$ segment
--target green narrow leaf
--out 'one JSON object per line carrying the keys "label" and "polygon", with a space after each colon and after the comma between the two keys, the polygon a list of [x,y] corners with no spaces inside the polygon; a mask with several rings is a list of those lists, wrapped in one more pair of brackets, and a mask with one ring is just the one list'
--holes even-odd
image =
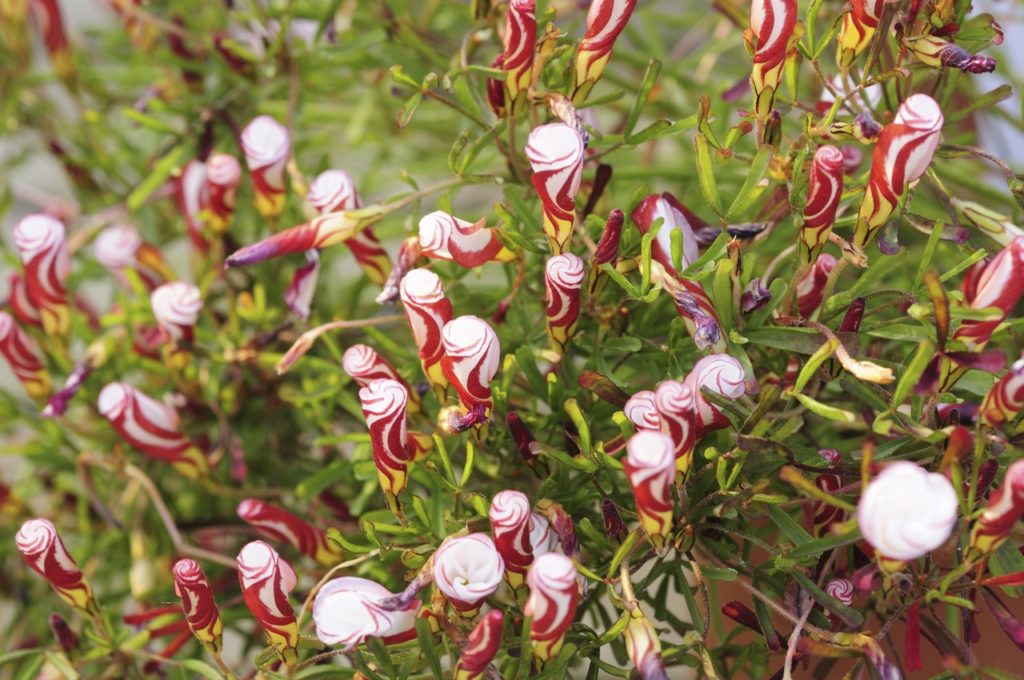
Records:
{"label": "green narrow leaf", "polygon": [[818,369],[835,351],[839,344],[838,338],[832,338],[827,341],[811,356],[802,368],[794,385],[794,391],[801,392],[814,374]]}
{"label": "green narrow leaf", "polygon": [[711,209],[720,217],[723,213],[714,173],[710,148],[707,138],[704,134],[699,133],[694,136],[694,144],[696,152],[696,160],[698,175],[698,180],[702,195]]}
{"label": "green narrow leaf", "polygon": [[457,174],[462,175],[468,170],[473,160],[499,136],[506,130],[506,122],[503,118],[495,125],[476,138],[459,158],[455,168]]}
{"label": "green narrow leaf", "polygon": [[404,128],[410,123],[423,98],[423,92],[417,91],[404,103],[397,116],[397,124],[399,128]]}
{"label": "green narrow leaf", "polygon": [[929,267],[942,235],[944,225],[942,221],[938,220],[929,236],[920,262],[914,280],[916,288],[922,284],[924,275]]}
{"label": "green narrow leaf", "polygon": [[935,344],[929,339],[924,339],[919,344],[917,350],[906,366],[893,393],[891,405],[894,409],[904,402],[934,356],[935,350]]}
{"label": "green narrow leaf", "polygon": [[212,680],[222,680],[223,675],[219,670],[208,664],[200,660],[194,659],[188,659],[181,662],[182,667],[205,678]]}
{"label": "green narrow leaf", "polygon": [[774,505],[768,508],[768,513],[772,520],[785,536],[798,547],[806,544],[812,541],[812,536],[784,510]]}
{"label": "green narrow leaf", "polygon": [[429,621],[424,618],[417,617],[415,624],[416,631],[421,653],[426,660],[435,677],[439,678],[443,677],[442,668],[441,663],[436,651],[435,644]]}
{"label": "green narrow leaf", "polygon": [[735,263],[730,259],[718,260],[712,288],[715,305],[715,309],[718,313],[720,323],[723,330],[727,335],[735,326],[735,308],[733,292],[733,282],[732,278],[735,267]]}
{"label": "green narrow leaf", "polygon": [[178,165],[186,150],[185,145],[179,144],[173,148],[155,164],[153,171],[132,191],[126,200],[126,205],[131,212],[137,211],[151,194],[164,184]]}
{"label": "green narrow leaf", "polygon": [[725,219],[732,220],[743,214],[757,198],[761,192],[757,190],[768,169],[773,156],[774,148],[770,145],[761,145],[751,162],[747,176],[744,182],[728,210]]}
{"label": "green narrow leaf", "polygon": [[856,421],[856,414],[846,410],[824,404],[806,395],[790,391],[789,396],[793,396],[812,412],[824,418],[840,422],[851,423]]}
{"label": "green narrow leaf", "polygon": [[447,158],[448,166],[451,171],[458,174],[457,163],[459,157],[462,153],[469,141],[470,134],[469,130],[464,130],[458,137],[450,149]]}
{"label": "green narrow leaf", "polygon": [[624,128],[624,137],[628,138],[630,134],[633,130],[641,115],[650,93],[660,72],[662,63],[656,59],[652,59],[648,64],[642,81],[637,93],[637,96],[627,116]]}
{"label": "green narrow leaf", "polygon": [[817,557],[822,553],[841,546],[851,544],[860,540],[861,536],[858,528],[852,531],[844,534],[836,535],[830,535],[807,542],[787,552],[784,556],[792,560],[799,560],[809,557]]}

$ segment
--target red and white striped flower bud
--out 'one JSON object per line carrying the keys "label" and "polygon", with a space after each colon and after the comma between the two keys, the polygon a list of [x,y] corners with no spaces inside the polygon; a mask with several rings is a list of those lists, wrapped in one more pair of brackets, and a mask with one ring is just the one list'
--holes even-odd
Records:
{"label": "red and white striped flower bud", "polygon": [[[363,206],[351,175],[342,170],[332,169],[320,173],[310,186],[307,198],[310,204],[322,214],[357,209]],[[391,260],[371,226],[358,231],[345,241],[356,260],[370,281],[378,285],[383,285],[391,270]]]}
{"label": "red and white striped flower bud", "polygon": [[972,527],[970,538],[969,559],[976,560],[990,554],[994,551],[1008,538],[1016,523],[1024,513],[1024,461],[1018,460],[1009,466],[1002,484],[991,496],[985,510]]}
{"label": "red and white striped flower bud", "polygon": [[490,385],[500,366],[500,347],[498,338],[494,331],[484,320],[472,315],[466,315],[445,323],[442,333],[443,356],[442,365],[446,378],[456,389],[462,406],[468,412],[482,410],[484,417],[489,416],[492,406],[492,393]]}
{"label": "red and white striped flower bud", "polygon": [[625,415],[631,421],[638,431],[661,431],[661,418],[655,404],[656,395],[654,391],[642,390],[633,394],[626,403],[623,409]]}
{"label": "red and white striped flower bud", "polygon": [[[486,99],[489,107],[496,116],[500,118],[505,116],[506,110],[506,100],[504,79],[488,78],[486,82]],[[492,61],[491,68],[500,70],[504,72],[504,53],[499,53]]]}
{"label": "red and white striped flower bud", "polygon": [[578,572],[572,560],[560,554],[551,552],[538,556],[526,579],[530,592],[523,613],[532,619],[530,634],[533,656],[543,663],[557,656],[563,645],[566,633],[574,620],[579,597],[577,582]]}
{"label": "red and white striped flower bud", "polygon": [[18,325],[10,314],[0,310],[0,352],[7,361],[12,371],[32,399],[45,399],[50,393],[52,388],[50,377],[43,362],[41,353],[35,343]]}
{"label": "red and white striped flower bud", "polygon": [[918,558],[941,546],[949,537],[956,522],[959,509],[957,495],[950,481],[943,475],[930,472],[910,461],[898,461],[888,465],[867,486],[858,502],[857,519],[863,536],[882,558],[902,562]]}
{"label": "red and white striped flower bud", "polygon": [[991,387],[981,405],[980,414],[983,422],[991,427],[1001,427],[1013,420],[1020,412],[1024,404],[1024,358],[1021,358]]}
{"label": "red and white striped flower bud", "polygon": [[6,303],[17,320],[23,325],[42,326],[42,320],[39,312],[29,298],[27,292],[27,288],[23,276],[17,272],[12,272],[9,277],[9,295]]}
{"label": "red and white striped flower bud", "polygon": [[203,306],[200,290],[195,286],[186,282],[174,281],[160,286],[152,292],[150,298],[152,310],[160,327],[172,340],[190,342],[194,339],[194,328]]}
{"label": "red and white striped flower bud", "polygon": [[851,65],[855,58],[867,48],[878,26],[885,0],[851,0],[851,12],[844,15],[844,19],[838,38],[839,46],[837,54],[839,65],[844,71]]}
{"label": "red and white striped flower bud", "polygon": [[660,423],[660,433],[668,436],[673,444],[673,456],[678,473],[684,477],[692,465],[693,450],[697,439],[697,432],[700,427],[700,422],[694,410],[694,397],[692,387],[682,382],[669,380],[659,383],[655,391],[654,404]]}
{"label": "red and white striped flower bud", "polygon": [[596,268],[603,264],[615,265],[618,255],[625,215],[621,209],[615,209],[610,212],[601,236],[597,244],[591,259],[591,267]]}
{"label": "red and white striped flower bud", "polygon": [[424,374],[433,385],[442,389],[449,384],[441,366],[444,353],[442,333],[445,326],[452,318],[451,304],[444,295],[443,287],[439,278],[436,274],[426,269],[414,269],[403,277],[400,284],[400,297],[416,343]]}
{"label": "red and white striped flower bud", "polygon": [[486,227],[483,219],[475,223],[471,223],[439,210],[424,216],[419,223],[419,237],[422,255],[439,260],[452,261],[465,268],[473,268],[490,261],[507,262],[515,258],[515,254],[504,246],[495,229]]}
{"label": "red and white striped flower bud", "polygon": [[934,35],[926,35],[920,37],[907,39],[906,44],[917,59],[924,63],[934,67],[951,67],[971,74],[989,73],[995,70],[997,63],[994,58],[971,54],[961,47]]}
{"label": "red and white striped flower bud", "polygon": [[313,619],[315,623],[317,638],[328,645],[343,644],[345,650],[350,650],[372,637],[382,638],[385,643],[395,643],[415,636],[415,619],[422,603],[416,598],[395,609],[384,609],[382,601],[394,598],[394,594],[375,582],[356,577],[342,577],[327,582],[318,592],[313,604]]}
{"label": "red and white striped flower bud", "polygon": [[63,20],[59,0],[28,0],[30,15],[42,39],[43,44],[50,58],[55,73],[62,79],[69,79],[75,71],[75,65]]}
{"label": "red and white striped flower bud", "polygon": [[637,511],[643,528],[655,549],[662,550],[671,531],[673,507],[671,489],[676,476],[676,446],[667,434],[645,431],[634,435],[627,441],[627,455],[622,461],[633,492]]}
{"label": "red and white striped flower bud", "polygon": [[964,290],[967,303],[972,309],[997,308],[1002,312],[1001,318],[988,320],[965,320],[954,333],[954,338],[967,344],[970,349],[975,350],[981,349],[988,341],[994,331],[1014,308],[1024,292],[1024,236],[1019,236],[980,269],[969,272],[970,276],[964,280]]}
{"label": "red and white striped flower bud", "polygon": [[639,203],[630,216],[642,234],[647,234],[656,221],[660,219],[661,223],[652,245],[652,258],[663,266],[667,271],[677,272],[672,256],[672,233],[678,231],[682,248],[681,263],[683,270],[699,258],[699,246],[695,233],[695,227],[700,225],[699,219],[676,199],[672,194],[665,192],[661,194],[652,194]]}
{"label": "red and white striped flower bud", "polygon": [[893,122],[884,127],[878,137],[873,153],[870,175],[858,215],[852,242],[854,246],[863,250],[873,239],[878,230],[887,222],[908,186],[917,180],[925,173],[939,144],[944,120],[939,104],[927,94],[916,94],[907,98],[901,105]]}
{"label": "red and white striped flower bud", "polygon": [[388,379],[380,379],[359,390],[359,397],[371,438],[374,460],[381,485],[386,494],[395,496],[405,488],[407,483],[408,467],[411,457],[407,444],[408,435],[406,414],[408,398],[408,392],[400,382]]}
{"label": "red and white striped flower bud", "polygon": [[249,265],[284,255],[325,248],[340,243],[345,242],[377,220],[382,214],[379,207],[371,207],[352,211],[343,211],[324,214],[310,221],[286,229],[258,242],[241,248],[226,258],[225,265],[229,268]]}
{"label": "red and white striped flower bud", "polygon": [[243,547],[236,559],[240,584],[245,604],[266,634],[270,644],[287,664],[293,664],[297,657],[298,626],[293,608],[287,596],[294,589],[297,579],[293,568],[270,546],[262,541],[252,541]]}
{"label": "red and white striped flower bud", "polygon": [[73,607],[85,612],[94,613],[96,608],[91,589],[75,561],[66,549],[53,523],[43,517],[25,521],[16,536],[16,545],[27,565],[50,583],[59,596]]}
{"label": "red and white striped flower bud", "polygon": [[501,642],[501,633],[504,620],[504,613],[499,610],[492,610],[482,618],[468,637],[466,644],[461,653],[454,674],[454,680],[481,680],[499,650]]}
{"label": "red and white striped flower bud", "polygon": [[530,524],[530,543],[534,558],[535,559],[541,555],[550,552],[555,552],[560,550],[560,541],[559,537],[552,529],[549,521],[544,515],[538,512],[532,512]]}
{"label": "red and white striped flower bud", "polygon": [[16,224],[13,230],[13,241],[24,267],[24,278],[28,299],[40,314],[42,325],[48,335],[64,335],[70,330],[70,308],[64,284],[70,272],[71,264],[66,242],[65,227],[60,221],[46,214],[30,214]]}
{"label": "red and white striped flower bud", "polygon": [[[805,513],[812,535],[819,537],[827,536],[833,525],[845,519],[846,513],[841,508],[822,500],[811,502],[805,506]],[[833,493],[843,486],[843,481],[840,475],[830,472],[822,472],[815,480],[815,484],[818,488],[827,493]]]}
{"label": "red and white striped flower bud", "polygon": [[510,0],[506,16],[506,26],[502,67],[506,73],[505,84],[508,106],[514,107],[516,101],[531,85],[536,37],[535,0]]}
{"label": "red and white striped flower bud", "polygon": [[390,379],[401,383],[407,390],[410,400],[408,406],[409,412],[415,412],[420,410],[419,396],[397,372],[391,364],[377,353],[374,349],[364,344],[357,344],[348,348],[342,356],[342,369],[361,387],[366,387],[375,380],[382,379]]}
{"label": "red and white striped flower bud", "polygon": [[274,218],[280,215],[284,209],[285,195],[286,167],[291,155],[291,135],[287,128],[270,116],[262,115],[255,118],[246,126],[241,135],[241,145],[252,180],[257,211],[265,218]]}
{"label": "red and white striped flower bud", "polygon": [[730,399],[737,399],[745,394],[745,372],[741,363],[732,356],[725,354],[712,354],[699,359],[682,383],[691,389],[693,401],[693,409],[698,430],[694,438],[698,440],[711,431],[728,427],[731,423],[720,410],[703,396],[701,390],[706,389]]}
{"label": "red and white striped flower bud", "polygon": [[149,457],[169,463],[184,476],[193,479],[206,475],[209,471],[207,459],[197,447],[178,431],[179,419],[174,409],[149,397],[127,383],[115,382],[105,386],[98,397],[98,409],[110,422],[114,430],[130,445]]}
{"label": "red and white striped flower bud", "polygon": [[530,133],[525,151],[533,170],[532,181],[542,203],[544,229],[554,254],[559,254],[565,251],[572,234],[576,209],[575,200],[581,181],[585,148],[584,140],[575,129],[561,122],[535,127]]}
{"label": "red and white striped flower bud", "polygon": [[521,492],[512,490],[503,490],[495,495],[490,506],[489,513],[492,535],[497,549],[504,561],[506,578],[512,588],[520,588],[525,582],[525,577],[534,559],[533,547],[530,539],[532,510],[530,502],[526,495]]}
{"label": "red and white striped flower bud", "polygon": [[192,559],[181,559],[173,565],[174,591],[181,600],[186,622],[193,635],[203,644],[218,652],[221,648],[223,625],[211,586],[200,565]]}
{"label": "red and white striped flower bud", "polygon": [[446,538],[433,556],[433,576],[434,584],[460,614],[467,617],[475,616],[485,598],[494,593],[499,587],[505,573],[505,564],[491,537],[484,533],[474,533],[466,536]]}
{"label": "red and white striped flower bud", "polygon": [[307,262],[295,271],[291,281],[283,296],[283,300],[290,311],[304,321],[308,320],[311,312],[311,307],[318,283],[320,267],[320,258],[319,251],[315,249],[305,251],[305,255]]}
{"label": "red and white striped flower bud", "polygon": [[630,619],[623,635],[628,656],[635,669],[638,680],[669,680],[661,655],[661,644],[654,626],[637,605],[630,613]]}
{"label": "red and white striped flower bud", "polygon": [[235,157],[229,154],[218,153],[210,156],[206,162],[205,184],[200,195],[200,208],[203,222],[212,231],[219,234],[226,233],[232,222],[237,202],[237,193],[241,178],[241,165]]}
{"label": "red and white striped flower bud", "polygon": [[237,506],[237,514],[243,521],[257,529],[259,533],[270,540],[284,542],[323,565],[330,566],[337,563],[341,556],[341,551],[336,545],[327,540],[325,532],[282,508],[276,507],[258,499],[245,499]]}
{"label": "red and white striped flower bud", "polygon": [[800,233],[800,252],[802,261],[808,264],[813,264],[827,242],[834,223],[843,188],[844,156],[840,148],[830,145],[823,145],[816,151],[810,168],[808,193]]}
{"label": "red and white striped flower bud", "polygon": [[201,204],[203,191],[206,181],[207,168],[205,163],[194,159],[187,162],[180,174],[174,181],[176,202],[186,222],[187,232],[192,246],[198,253],[205,253],[209,250],[210,246],[203,233],[204,229],[203,225]]}
{"label": "red and white striped flower bud", "polygon": [[796,294],[798,311],[804,317],[810,317],[823,302],[824,290],[828,279],[836,264],[835,257],[827,253],[820,256],[797,284]]}
{"label": "red and white striped flower bud", "polygon": [[626,25],[636,5],[636,0],[594,0],[590,6],[587,17],[587,28],[577,50],[575,66],[575,83],[573,101],[578,104],[582,103],[594,85],[600,78],[610,58],[615,41]]}
{"label": "red and white striped flower bud", "polygon": [[570,252],[550,257],[546,263],[545,272],[546,306],[545,311],[548,335],[553,349],[560,355],[564,355],[566,347],[574,332],[581,310],[581,292],[586,272],[583,260]]}
{"label": "red and white striped flower bud", "polygon": [[853,602],[855,594],[855,589],[852,582],[848,579],[844,578],[835,578],[829,580],[825,586],[825,592],[842,604],[848,606]]}
{"label": "red and white striped flower bud", "polygon": [[773,108],[775,92],[780,83],[790,40],[792,39],[797,19],[797,0],[751,0],[750,27],[754,35],[755,50],[750,81],[754,96],[754,110],[759,118],[765,119]]}
{"label": "red and white striped flower bud", "polygon": [[120,224],[111,226],[101,231],[94,241],[93,252],[97,261],[117,277],[123,286],[130,287],[123,273],[125,269],[131,269],[137,274],[146,289],[151,291],[173,275],[158,249],[144,241],[136,229],[129,225]]}

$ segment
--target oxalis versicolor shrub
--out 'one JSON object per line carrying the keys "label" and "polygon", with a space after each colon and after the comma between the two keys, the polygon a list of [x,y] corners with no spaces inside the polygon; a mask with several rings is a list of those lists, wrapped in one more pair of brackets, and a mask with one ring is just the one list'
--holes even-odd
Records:
{"label": "oxalis versicolor shrub", "polygon": [[24,188],[15,154],[5,168],[10,194],[38,210],[12,216],[10,295],[0,318],[0,349],[16,379],[2,397],[4,589],[13,608],[0,661],[23,677],[442,677],[827,677],[899,677],[927,666],[957,677],[1010,677],[1014,660],[975,652],[982,632],[1022,644],[1024,629],[1012,612],[1024,575],[1014,524],[1024,511],[1024,463],[1017,461],[1024,378],[1013,312],[1024,289],[1024,182],[1000,159],[974,146],[976,113],[1012,95],[1008,85],[982,93],[971,76],[997,67],[978,52],[1003,40],[999,26],[964,0],[639,2],[634,0],[469,2],[111,1],[113,27],[68,38],[55,0],[0,1],[2,119],[13,144],[45,149],[64,165],[75,199]]}

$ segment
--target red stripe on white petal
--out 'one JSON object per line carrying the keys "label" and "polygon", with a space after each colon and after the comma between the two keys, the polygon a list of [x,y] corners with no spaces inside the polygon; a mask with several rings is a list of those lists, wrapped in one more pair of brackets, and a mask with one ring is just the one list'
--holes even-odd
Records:
{"label": "red stripe on white petal", "polygon": [[445,375],[458,392],[463,407],[470,410],[479,405],[489,412],[492,396],[490,383],[500,367],[500,345],[496,334],[486,322],[478,317],[467,315],[448,322],[441,333],[444,352],[442,363]]}
{"label": "red stripe on white petal", "polygon": [[531,504],[526,495],[521,492],[512,490],[505,490],[496,494],[492,500],[488,515],[495,544],[504,561],[507,571],[524,575],[533,561],[534,555],[530,538],[531,522]]}

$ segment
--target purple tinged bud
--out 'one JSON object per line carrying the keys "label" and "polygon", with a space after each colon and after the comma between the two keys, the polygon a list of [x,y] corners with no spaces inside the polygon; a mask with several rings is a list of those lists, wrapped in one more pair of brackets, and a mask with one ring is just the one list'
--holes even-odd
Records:
{"label": "purple tinged bud", "polygon": [[618,209],[614,209],[610,213],[600,239],[591,260],[593,266],[598,267],[604,263],[614,264],[617,258],[622,229],[624,222],[624,212]]}
{"label": "purple tinged bud", "polygon": [[622,542],[628,533],[627,528],[621,516],[615,503],[610,499],[607,498],[602,500],[601,506],[606,536],[615,541]]}
{"label": "purple tinged bud", "polygon": [[820,457],[831,465],[838,464],[841,460],[841,455],[837,449],[819,449],[818,453]]}
{"label": "purple tinged bud", "polygon": [[532,434],[515,411],[509,411],[506,416],[506,425],[524,462],[531,463],[537,456],[533,448],[535,440]]}
{"label": "purple tinged bud", "polygon": [[45,418],[53,418],[61,416],[66,412],[69,403],[80,389],[93,370],[92,364],[88,360],[78,365],[71,373],[66,380],[62,389],[52,396],[40,415]]}
{"label": "purple tinged bud", "polygon": [[743,313],[749,313],[762,307],[773,298],[770,292],[762,283],[760,276],[751,280],[746,287],[741,297],[741,308]]}
{"label": "purple tinged bud", "polygon": [[898,254],[900,249],[898,240],[899,224],[900,220],[893,220],[886,225],[878,242],[878,247],[881,252],[886,255],[894,255]]}
{"label": "purple tinged bud", "polygon": [[839,327],[839,332],[858,332],[864,314],[866,303],[863,298],[857,298],[852,301],[847,309],[843,320]]}
{"label": "purple tinged bud", "polygon": [[876,137],[880,134],[882,127],[874,120],[869,111],[863,110],[856,115],[855,124],[858,127],[861,137],[865,139],[872,139]]}
{"label": "purple tinged bud", "polygon": [[55,613],[50,615],[49,620],[49,624],[54,636],[61,648],[65,653],[69,653],[75,650],[79,644],[79,637],[69,626],[63,617]]}
{"label": "purple tinged bud", "polygon": [[988,588],[981,589],[981,591],[989,605],[991,611],[995,617],[999,625],[1013,643],[1024,651],[1024,623],[1015,617],[1000,599]]}

